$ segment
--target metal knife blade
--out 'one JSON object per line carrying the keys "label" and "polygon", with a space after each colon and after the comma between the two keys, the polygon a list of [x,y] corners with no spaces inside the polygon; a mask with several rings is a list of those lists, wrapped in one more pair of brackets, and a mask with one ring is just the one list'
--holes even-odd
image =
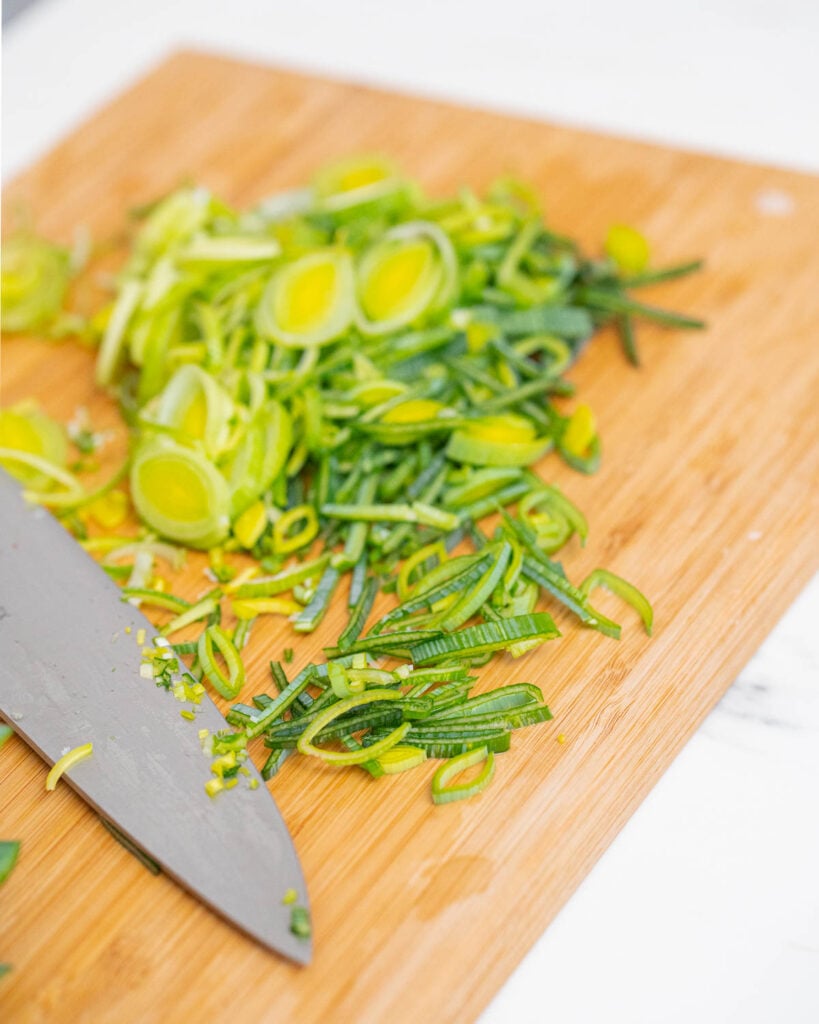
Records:
{"label": "metal knife blade", "polygon": [[211,799],[203,785],[209,777],[209,761],[200,748],[198,729],[224,729],[227,723],[211,700],[203,698],[194,723],[180,718],[180,705],[170,694],[138,675],[142,652],[135,635],[144,628],[149,642],[157,632],[136,608],[121,601],[117,586],[46,509],[25,503],[18,483],[0,469],[0,713],[46,761],[53,763],[68,749],[93,741],[93,755],[63,776],[82,797],[182,885],[260,942],[302,965],[311,960],[311,943],[290,933],[291,907],[281,902],[287,890],[295,890],[300,905],[307,907],[307,891],[297,855],[276,803],[248,759],[247,766],[261,784],[254,791],[241,784]]}

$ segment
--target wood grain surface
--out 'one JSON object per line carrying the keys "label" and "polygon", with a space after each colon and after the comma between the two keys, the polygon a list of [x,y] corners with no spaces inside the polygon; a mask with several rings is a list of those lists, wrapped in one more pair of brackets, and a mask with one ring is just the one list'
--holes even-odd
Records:
{"label": "wood grain surface", "polygon": [[[483,674],[484,684],[528,679],[542,686],[556,721],[515,734],[512,750],[498,759],[496,781],[480,799],[438,808],[429,801],[429,770],[376,781],[295,758],[271,783],[302,860],[312,900],[316,954],[313,966],[300,970],[253,944],[164,877],[152,877],[110,837],[82,801],[66,786],[44,793],[45,766],[16,738],[0,753],[0,834],[23,841],[19,864],[0,894],[0,957],[15,967],[0,984],[0,1018],[5,1022],[196,1022],[228,1016],[252,1023],[472,1021],[581,881],[819,564],[816,512],[819,381],[816,332],[819,321],[819,181],[805,176],[625,141],[195,54],[176,55],[80,128],[7,189],[6,218],[22,206],[45,235],[68,242],[79,223],[112,245],[112,264],[128,228],[126,211],[191,178],[240,206],[304,181],[324,160],[354,151],[387,151],[436,194],[467,184],[479,190],[499,174],[513,172],[535,183],[555,229],[576,235],[593,252],[615,220],[639,225],[652,240],[657,263],[704,255],[708,266],[699,276],[655,288],[646,298],[705,316],[710,328],[701,335],[640,328],[644,369],[629,368],[612,333],[593,343],[571,376],[597,412],[604,445],[603,468],[588,479],[547,458],[541,466],[590,516],[587,548],[568,547],[564,564],[573,579],[602,564],[640,584],[656,604],[656,635],[647,640],[632,616],[613,605],[627,625],[620,643],[585,630],[551,607],[564,636],[517,661],[499,657]],[[73,342],[57,345],[13,337],[3,346],[3,404],[34,394],[48,411],[64,419],[86,404],[96,425],[117,428],[116,412],[92,386],[92,354]],[[280,621],[258,626],[252,642],[252,674],[263,686],[265,660],[293,644],[297,669],[337,634],[346,612],[337,606],[317,635],[296,639]],[[206,585],[195,558],[177,588],[191,596]],[[775,216],[759,209],[772,190],[780,194]]]}

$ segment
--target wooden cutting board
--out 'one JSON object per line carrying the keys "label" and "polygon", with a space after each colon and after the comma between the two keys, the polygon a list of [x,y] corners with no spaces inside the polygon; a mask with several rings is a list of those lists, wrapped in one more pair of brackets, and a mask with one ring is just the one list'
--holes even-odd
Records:
{"label": "wooden cutting board", "polygon": [[[479,190],[501,173],[519,174],[544,196],[551,224],[595,251],[612,221],[638,224],[653,241],[656,263],[705,255],[708,269],[694,278],[654,289],[646,298],[705,316],[711,325],[704,335],[640,328],[644,369],[628,367],[611,333],[596,340],[571,376],[598,415],[605,454],[599,474],[585,479],[549,458],[541,468],[590,515],[591,533],[587,548],[569,547],[564,561],[573,579],[602,564],[637,582],[654,600],[657,626],[652,640],[618,607],[628,627],[619,643],[578,628],[556,610],[565,637],[516,662],[500,658],[483,673],[485,683],[527,678],[541,686],[556,716],[553,724],[517,733],[490,790],[474,801],[437,808],[429,800],[429,770],[377,781],[293,760],[271,784],[302,859],[312,898],[316,954],[313,966],[299,970],[253,944],[163,877],[154,878],[116,844],[68,786],[44,793],[45,766],[15,738],[0,754],[0,833],[24,841],[19,865],[1,892],[0,958],[15,966],[0,986],[0,1016],[4,1021],[143,1022],[204,1021],[225,1013],[251,1022],[467,1022],[477,1015],[561,907],[819,565],[816,524],[819,283],[819,180],[801,176],[188,53],[175,56],[75,132],[7,189],[6,213],[23,203],[40,232],[68,242],[76,225],[87,225],[95,239],[122,239],[127,210],[190,178],[242,206],[303,181],[326,159],[355,151],[387,151],[436,194],[467,184]],[[90,385],[91,355],[76,345],[10,339],[4,349],[3,403],[34,393],[49,412],[66,418],[82,403],[98,426],[117,423],[112,408]],[[255,677],[262,687],[264,661],[294,641],[283,625],[254,634]],[[319,634],[296,641],[298,668],[335,635],[345,612],[338,609]],[[195,563],[181,586],[192,594],[204,584]]]}

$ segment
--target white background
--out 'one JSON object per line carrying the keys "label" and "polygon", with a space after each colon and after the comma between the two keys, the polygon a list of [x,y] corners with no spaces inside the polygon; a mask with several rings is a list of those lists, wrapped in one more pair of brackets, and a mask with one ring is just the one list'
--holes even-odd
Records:
{"label": "white background", "polygon": [[[416,0],[412,3],[248,0],[40,0],[6,30],[3,48],[3,174],[6,179],[30,163],[101,103],[176,47],[198,46],[556,120],[816,172],[819,167],[819,4],[816,0],[679,0],[564,0],[560,2]],[[615,1024],[819,1023],[819,583],[815,579],[482,1017],[481,1024],[605,1022]]]}

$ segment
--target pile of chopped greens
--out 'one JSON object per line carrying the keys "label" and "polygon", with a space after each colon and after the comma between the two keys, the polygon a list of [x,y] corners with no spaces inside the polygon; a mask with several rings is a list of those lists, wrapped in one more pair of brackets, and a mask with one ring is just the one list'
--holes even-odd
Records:
{"label": "pile of chopped greens", "polygon": [[[102,329],[96,371],[98,385],[116,394],[133,436],[128,462],[109,482],[89,493],[69,465],[64,435],[35,409],[6,410],[0,417],[0,461],[24,479],[31,493],[80,530],[83,512],[114,529],[127,515],[124,479],[144,532],[137,538],[97,537],[86,541],[112,575],[126,583],[122,598],[171,613],[158,646],[146,648],[144,674],[192,705],[182,714],[193,719],[206,682],[226,700],[236,700],[247,683],[242,652],[259,617],[286,614],[298,634],[316,630],[333,600],[347,599],[348,623],[322,664],[311,664],[290,679],[281,661],[271,661],[273,691],[234,705],[226,717],[236,731],[202,739],[214,761],[211,795],[239,783],[248,741],[261,736],[269,752],[262,774],[269,779],[292,751],[379,776],[404,771],[430,758],[445,759],[433,777],[433,800],[444,803],[480,792],[494,776],[494,755],[509,748],[511,731],[552,718],[538,687],[521,681],[474,695],[474,669],[502,651],[517,659],[559,633],[545,606],[564,605],[583,626],[617,638],[621,626],[594,608],[594,589],[607,587],[635,609],[650,634],[652,607],[636,587],[603,568],[574,584],[554,556],[575,536],[586,542],[587,519],[563,492],[531,470],[549,451],[585,474],[597,468],[602,450],[591,408],[570,402],[575,388],[565,375],[600,325],[615,323],[628,359],[639,362],[633,325],[639,318],[676,328],[701,328],[701,321],[646,305],[630,295],[633,288],[689,273],[698,263],[649,270],[648,244],[637,231],[621,225],[610,229],[604,258],[587,258],[573,241],[548,229],[533,191],[517,181],[499,180],[482,198],[465,189],[450,199],[430,199],[386,159],[358,158],[326,166],[308,187],[276,196],[249,211],[234,211],[203,188],[182,187],[147,210],[109,307],[93,319]],[[63,293],[58,280],[26,290],[47,260],[38,248],[26,259],[16,253],[12,326],[38,328]],[[209,550],[211,587],[192,604],[156,584],[156,559],[177,560],[178,546]],[[199,640],[174,644],[167,638],[196,622],[203,628]],[[370,622],[378,593],[395,593],[392,607]],[[178,676],[188,655],[191,675]]]}

